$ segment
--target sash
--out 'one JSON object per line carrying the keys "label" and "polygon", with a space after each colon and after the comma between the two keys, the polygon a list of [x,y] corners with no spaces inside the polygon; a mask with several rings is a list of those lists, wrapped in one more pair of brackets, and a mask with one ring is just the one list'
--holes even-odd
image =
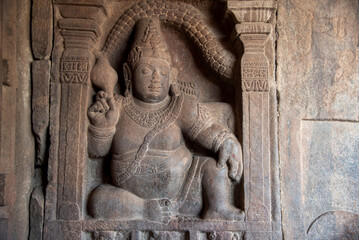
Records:
{"label": "sash", "polygon": [[135,174],[137,170],[141,165],[142,160],[148,150],[150,144],[154,137],[161,132],[170,126],[177,118],[181,111],[182,105],[184,100],[183,95],[178,95],[180,96],[175,97],[175,107],[172,112],[171,112],[169,117],[168,120],[162,119],[163,121],[158,122],[154,128],[148,132],[144,139],[143,143],[140,146],[135,156],[135,158],[133,162],[126,168],[124,172],[115,177],[115,182],[119,185],[128,179],[134,174]]}

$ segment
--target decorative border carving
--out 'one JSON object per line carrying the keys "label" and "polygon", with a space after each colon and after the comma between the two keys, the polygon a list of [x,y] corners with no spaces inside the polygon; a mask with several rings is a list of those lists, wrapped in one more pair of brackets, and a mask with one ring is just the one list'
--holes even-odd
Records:
{"label": "decorative border carving", "polygon": [[192,41],[200,50],[205,60],[219,75],[225,79],[229,79],[233,78],[233,71],[236,60],[235,55],[223,48],[219,42],[215,38],[211,32],[207,27],[200,12],[195,8],[189,4],[178,2],[174,2],[148,0],[135,4],[129,8],[119,19],[113,28],[102,50],[103,55],[109,58],[111,62],[122,52],[124,51],[125,46],[124,42],[128,39],[134,25],[137,20],[144,17],[159,17],[160,20],[175,27],[189,37]]}
{"label": "decorative border carving", "polygon": [[89,58],[75,57],[64,57],[61,61],[60,68],[61,76],[60,74],[60,79],[62,83],[88,84],[90,64]]}
{"label": "decorative border carving", "polygon": [[200,103],[197,104],[198,112],[198,117],[195,124],[193,125],[188,134],[188,135],[191,140],[195,140],[197,136],[204,126],[210,119],[207,108],[202,104]]}
{"label": "decorative border carving", "polygon": [[259,91],[263,92],[269,90],[268,85],[268,63],[264,62],[256,61],[246,61],[242,63],[242,70],[241,74],[242,78],[242,91]]}
{"label": "decorative border carving", "polygon": [[226,12],[231,15],[235,18],[237,22],[269,22],[273,18],[276,7],[276,1],[244,1],[232,0],[227,2],[227,8],[231,10]]}

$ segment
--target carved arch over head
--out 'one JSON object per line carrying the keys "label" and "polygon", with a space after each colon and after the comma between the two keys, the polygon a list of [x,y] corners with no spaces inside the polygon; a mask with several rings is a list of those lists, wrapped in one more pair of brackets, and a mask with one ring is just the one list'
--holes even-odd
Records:
{"label": "carved arch over head", "polygon": [[191,5],[181,2],[168,2],[164,0],[146,0],[135,4],[123,13],[116,23],[110,33],[102,50],[102,55],[109,59],[110,63],[114,65],[117,61],[118,56],[124,52],[126,45],[128,39],[136,22],[141,18],[148,17],[158,17],[160,21],[170,25],[174,27],[181,32],[188,36],[191,41],[198,47],[206,62],[224,79],[233,79],[233,71],[236,60],[235,55],[222,47],[218,41],[207,27],[199,11]]}

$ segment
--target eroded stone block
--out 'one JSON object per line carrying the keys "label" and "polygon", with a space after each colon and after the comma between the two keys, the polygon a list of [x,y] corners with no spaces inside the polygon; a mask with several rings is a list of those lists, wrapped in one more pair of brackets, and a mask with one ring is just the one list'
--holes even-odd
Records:
{"label": "eroded stone block", "polygon": [[6,204],[6,174],[0,174],[0,207],[5,206]]}
{"label": "eroded stone block", "polygon": [[49,121],[49,115],[50,93],[50,68],[51,64],[49,60],[40,60],[32,62],[32,127],[34,132],[36,136],[36,147],[37,149],[36,164],[41,166],[45,159],[46,155],[47,132]]}
{"label": "eroded stone block", "polygon": [[50,55],[52,48],[53,24],[53,17],[52,0],[32,0],[32,11],[31,34],[32,48],[33,54],[36,59],[48,59]]}
{"label": "eroded stone block", "polygon": [[[355,186],[359,186],[359,151],[359,123],[350,122],[328,121],[302,121],[302,146],[303,152],[302,156],[304,189],[305,205],[305,212],[304,212],[306,228],[308,229],[318,217],[332,211],[351,211],[359,214],[359,207],[357,204],[357,198],[359,195],[359,189]],[[327,230],[335,232],[335,228],[330,230],[329,224]]]}
{"label": "eroded stone block", "polygon": [[38,240],[42,239],[43,230],[44,212],[44,196],[43,189],[41,186],[37,186],[34,190],[31,195],[30,204],[30,230],[29,239],[32,240]]}

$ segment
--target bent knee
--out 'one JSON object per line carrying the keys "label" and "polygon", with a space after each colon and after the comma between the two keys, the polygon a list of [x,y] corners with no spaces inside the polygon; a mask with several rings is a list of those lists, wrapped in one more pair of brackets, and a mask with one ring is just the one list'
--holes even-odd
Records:
{"label": "bent knee", "polygon": [[105,218],[106,216],[105,212],[106,212],[104,208],[109,205],[108,202],[109,200],[108,195],[109,191],[106,186],[99,185],[101,186],[99,186],[93,190],[89,197],[88,205],[88,209],[91,216],[95,218]]}
{"label": "bent knee", "polygon": [[89,198],[89,212],[92,217],[97,218],[105,218],[120,219],[128,217],[133,218],[137,217],[143,211],[144,201],[140,198],[133,194],[123,189],[114,186],[108,185],[101,185],[93,190]]}

